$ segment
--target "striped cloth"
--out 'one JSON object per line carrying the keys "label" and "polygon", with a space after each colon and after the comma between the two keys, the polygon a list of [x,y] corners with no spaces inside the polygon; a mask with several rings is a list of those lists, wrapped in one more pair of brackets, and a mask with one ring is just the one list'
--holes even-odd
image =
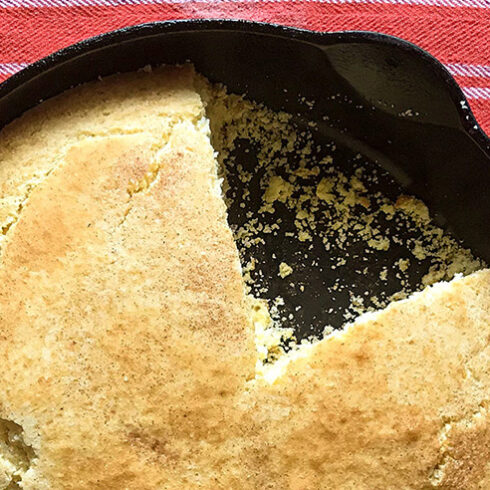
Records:
{"label": "striped cloth", "polygon": [[467,97],[478,121],[486,132],[490,134],[490,0],[0,0],[0,82],[26,65],[56,50],[88,37],[125,26],[151,21],[190,18],[235,18],[277,23],[316,30],[368,30],[392,34],[416,43],[443,62],[459,83]]}

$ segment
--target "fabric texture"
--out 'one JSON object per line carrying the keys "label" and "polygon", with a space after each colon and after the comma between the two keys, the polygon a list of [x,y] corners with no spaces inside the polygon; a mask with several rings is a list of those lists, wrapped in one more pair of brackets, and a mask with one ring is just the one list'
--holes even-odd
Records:
{"label": "fabric texture", "polygon": [[4,80],[26,65],[59,49],[88,37],[119,28],[145,22],[192,18],[225,18],[244,19],[276,23],[322,31],[359,30],[375,31],[395,35],[410,41],[425,49],[445,64],[462,88],[479,123],[486,132],[490,134],[490,0],[207,0],[203,1],[185,0],[0,0],[0,81]]}

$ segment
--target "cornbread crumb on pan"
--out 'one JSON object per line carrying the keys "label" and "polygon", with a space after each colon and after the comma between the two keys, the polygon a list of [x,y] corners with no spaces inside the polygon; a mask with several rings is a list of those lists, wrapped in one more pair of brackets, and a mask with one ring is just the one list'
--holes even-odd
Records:
{"label": "cornbread crumb on pan", "polygon": [[[0,489],[55,490],[154,489],[487,489],[490,478],[490,269],[431,286],[378,312],[364,314],[339,332],[326,327],[323,340],[296,343],[293,330],[278,326],[282,297],[269,303],[247,296],[236,246],[226,215],[211,138],[221,152],[236,139],[236,112],[225,108],[242,108],[247,118],[258,107],[208,84],[189,65],[115,76],[72,90],[32,110],[0,132],[0,360]],[[316,231],[307,200],[315,206],[335,195],[337,217],[344,224],[352,219],[348,207],[368,202],[363,181],[335,174],[305,199],[299,196],[296,182],[269,173],[264,181],[264,213],[273,213],[278,202],[296,210],[305,244]],[[438,237],[441,247],[456,249],[455,260],[446,259],[443,279],[458,271],[457,258],[477,269],[477,260],[445,239],[428,220],[422,202],[406,197],[393,204],[380,197],[380,212],[395,218],[399,212]],[[288,124],[288,116],[261,109],[262,129],[250,127],[252,137]],[[239,244],[260,237],[249,229],[235,232]],[[394,269],[402,275],[414,259],[401,257]],[[301,165],[295,175],[318,177],[317,171]],[[281,147],[278,139],[262,153],[265,159]],[[252,258],[244,269],[245,276],[260,266]],[[291,265],[283,263],[284,281],[290,281]],[[436,249],[422,242],[419,247],[434,256]],[[362,314],[363,297],[351,299]],[[369,231],[367,239],[382,239]]]}
{"label": "cornbread crumb on pan", "polygon": [[291,274],[293,273],[293,268],[288,264],[284,262],[281,262],[279,266],[279,273],[280,277],[284,279],[285,278]]}

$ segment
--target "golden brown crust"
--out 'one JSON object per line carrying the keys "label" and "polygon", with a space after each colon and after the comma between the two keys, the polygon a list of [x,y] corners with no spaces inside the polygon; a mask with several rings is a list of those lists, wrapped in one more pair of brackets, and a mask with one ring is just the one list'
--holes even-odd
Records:
{"label": "golden brown crust", "polygon": [[[43,109],[38,109],[0,134],[0,178],[4,216],[16,215],[3,240],[0,271],[0,489],[19,477],[25,489],[170,489],[174,488],[409,489],[487,489],[490,478],[489,388],[490,384],[490,269],[437,286],[370,316],[365,316],[344,331],[305,349],[272,384],[254,377],[255,354],[236,250],[219,194],[212,149],[202,123],[203,105],[193,87],[193,72],[187,67],[153,74],[128,75],[78,89]],[[95,102],[84,109],[83,99],[93,93]],[[26,197],[23,193],[29,179],[34,182]],[[34,141],[24,145],[31,127]]]}

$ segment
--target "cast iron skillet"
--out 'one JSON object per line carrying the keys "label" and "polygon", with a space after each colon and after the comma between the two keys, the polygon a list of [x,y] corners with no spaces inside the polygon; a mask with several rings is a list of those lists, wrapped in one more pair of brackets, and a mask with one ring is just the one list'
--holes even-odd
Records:
{"label": "cast iron skillet", "polygon": [[[375,33],[361,32],[319,33],[278,26],[240,21],[208,20],[191,20],[145,24],[109,33],[73,45],[29,66],[0,85],[0,128],[36,104],[73,86],[109,74],[134,70],[147,65],[171,64],[191,60],[199,71],[213,81],[224,82],[232,92],[241,93],[274,109],[283,109],[293,114],[298,126],[312,120],[318,123],[316,138],[323,144],[335,143],[337,147],[336,159],[348,163],[359,152],[367,162],[375,162],[390,173],[384,192],[395,196],[401,189],[422,199],[429,207],[435,219],[484,260],[490,262],[490,142],[473,117],[463,93],[445,68],[425,51],[403,40]],[[251,252],[262,264],[270,297],[281,296],[286,300],[286,312],[294,312],[294,323],[300,325],[299,336],[320,332],[325,324],[340,326],[343,322],[342,312],[350,300],[346,291],[333,294],[325,289],[340,271],[303,265],[294,279],[310,286],[302,296],[277,276],[277,257],[289,263],[298,261],[298,244],[280,235],[270,238],[266,246]],[[360,276],[347,267],[341,271],[343,279],[350,280],[352,292],[375,294],[392,286],[379,282],[379,269],[384,264],[390,265],[401,252],[392,246],[389,252],[372,256],[366,273]],[[230,221],[238,225],[244,220],[242,208],[231,206]],[[410,280],[416,285],[425,272],[422,266],[412,271]],[[320,264],[328,264],[329,257],[323,248],[314,251]],[[316,102],[312,109],[303,103],[299,95]],[[234,186],[243,185],[236,179]]]}

